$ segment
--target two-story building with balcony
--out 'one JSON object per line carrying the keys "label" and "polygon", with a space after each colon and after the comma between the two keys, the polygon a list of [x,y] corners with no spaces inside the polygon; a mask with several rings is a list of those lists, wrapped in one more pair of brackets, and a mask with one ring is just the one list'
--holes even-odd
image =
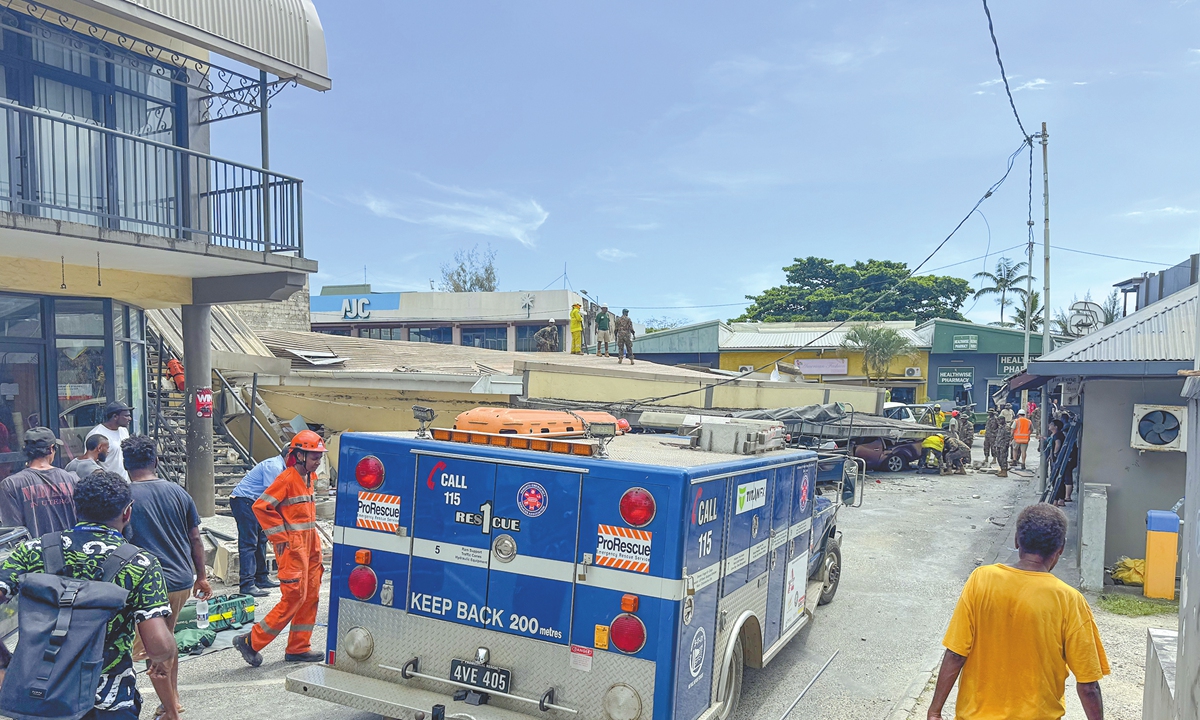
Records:
{"label": "two-story building with balcony", "polygon": [[[318,265],[304,254],[301,180],[269,169],[269,99],[295,85],[317,90],[330,89],[323,30],[310,0],[26,0],[0,3],[0,477],[21,465],[21,435],[32,426],[49,426],[65,441],[67,457],[80,452],[85,433],[100,420],[100,408],[114,398],[133,406],[133,433],[148,431],[146,308],[182,308],[188,399],[186,484],[204,514],[212,514],[211,420],[205,401],[210,395],[210,309],[213,304],[281,301],[299,289]],[[256,114],[262,140],[260,157],[225,160],[210,154],[209,134],[213,123]]]}

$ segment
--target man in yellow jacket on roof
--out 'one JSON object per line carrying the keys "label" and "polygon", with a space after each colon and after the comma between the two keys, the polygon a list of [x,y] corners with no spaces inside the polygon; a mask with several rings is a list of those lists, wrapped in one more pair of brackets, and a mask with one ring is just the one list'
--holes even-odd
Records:
{"label": "man in yellow jacket on roof", "polygon": [[581,312],[581,303],[575,303],[570,313],[571,353],[577,355],[582,354],[582,342],[583,320]]}

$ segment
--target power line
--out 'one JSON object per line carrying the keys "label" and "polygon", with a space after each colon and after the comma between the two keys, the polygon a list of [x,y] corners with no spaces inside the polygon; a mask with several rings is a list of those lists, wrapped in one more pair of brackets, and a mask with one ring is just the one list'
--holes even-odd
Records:
{"label": "power line", "polygon": [[773,366],[777,363],[818,342],[846,325],[859,316],[867,312],[889,295],[897,293],[900,287],[920,271],[950,240],[983,203],[1006,181],[1012,170],[1017,156],[1031,142],[1027,137],[1018,148],[1008,158],[1005,172],[977,201],[948,234],[922,261],[911,270],[890,289],[882,293],[865,306],[808,342],[771,361],[744,373],[740,373],[718,382],[688,390],[662,396],[610,403],[607,407],[628,403],[635,407],[643,404],[659,402],[703,391],[739,380],[751,374]]}
{"label": "power line", "polygon": [[995,55],[1001,74],[1002,81],[1013,113],[1023,137],[1027,142],[1031,140],[1031,136],[1025,129],[1017,111],[1002,60],[1000,51],[994,29],[992,18],[988,7],[987,0],[982,0],[985,13],[987,17],[989,32],[995,51]]}

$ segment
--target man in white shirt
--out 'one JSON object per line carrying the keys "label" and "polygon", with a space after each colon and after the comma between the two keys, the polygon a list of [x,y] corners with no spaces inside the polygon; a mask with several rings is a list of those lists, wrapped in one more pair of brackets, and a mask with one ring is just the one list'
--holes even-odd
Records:
{"label": "man in white shirt", "polygon": [[98,434],[104,436],[108,441],[109,449],[106,460],[102,463],[106,470],[119,474],[128,482],[129,478],[124,466],[121,442],[129,437],[129,428],[132,418],[132,408],[118,400],[106,404],[104,411],[104,422],[98,425],[88,433],[88,437]]}

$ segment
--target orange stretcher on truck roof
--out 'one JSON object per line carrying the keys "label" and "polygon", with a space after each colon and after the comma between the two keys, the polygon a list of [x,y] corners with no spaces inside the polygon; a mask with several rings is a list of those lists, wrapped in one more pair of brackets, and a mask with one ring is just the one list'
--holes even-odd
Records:
{"label": "orange stretcher on truck roof", "polygon": [[[618,423],[617,419],[609,413],[593,411],[570,411],[500,408],[476,408],[457,415],[453,429],[502,434],[581,435],[586,431],[585,424],[598,423]],[[626,429],[629,425],[622,423],[620,429]]]}

